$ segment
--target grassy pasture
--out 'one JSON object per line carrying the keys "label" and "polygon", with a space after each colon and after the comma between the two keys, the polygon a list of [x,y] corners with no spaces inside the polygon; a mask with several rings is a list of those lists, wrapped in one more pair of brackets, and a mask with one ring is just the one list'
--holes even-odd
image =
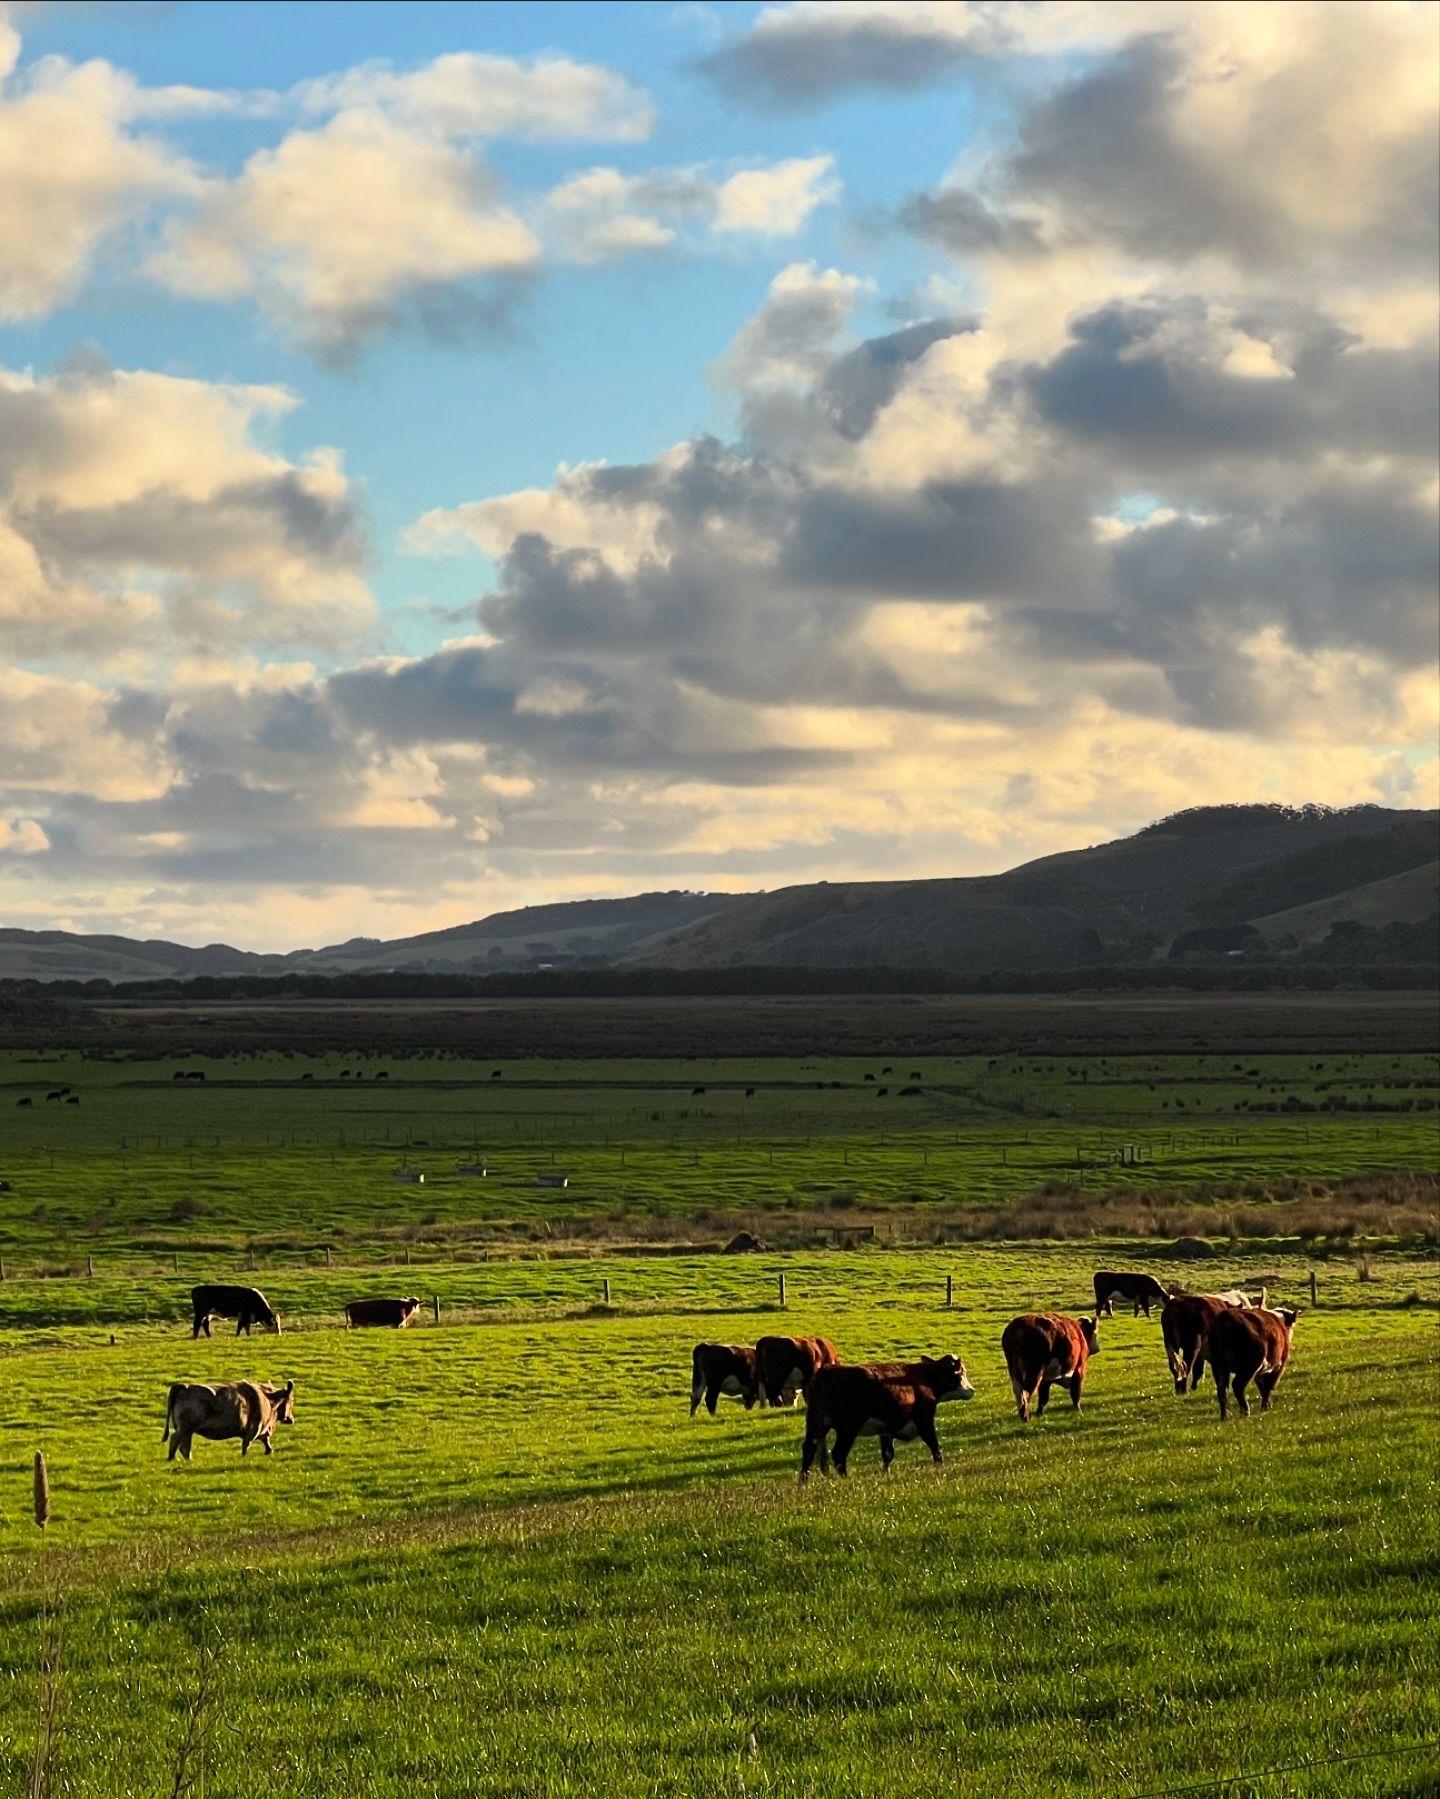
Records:
{"label": "grassy pasture", "polygon": [[[576,1235],[575,1224],[632,1240],[685,1227],[720,1236],[742,1216],[902,1206],[936,1218],[1008,1203],[1044,1187],[1099,1191],[1128,1183],[1198,1194],[1221,1189],[1229,1204],[1268,1200],[1271,1184],[1434,1166],[1440,1146],[1440,1066],[1435,1055],[1034,1057],[905,1057],[841,1058],[566,1062],[274,1055],[155,1062],[30,1055],[0,1056],[0,1203],[0,1256],[13,1266],[180,1256],[191,1279],[218,1256],[230,1265],[253,1248],[269,1262],[342,1247],[348,1259],[393,1258],[400,1243],[432,1258],[503,1223],[540,1238]],[[491,1171],[483,1181],[457,1178],[455,1164],[479,1156]],[[426,1173],[424,1192],[395,1185],[402,1167]],[[563,1193],[537,1188],[537,1174],[567,1174]],[[44,1097],[64,1085],[81,1095],[75,1108]],[[206,1073],[204,1084],[173,1081],[175,1067]],[[1141,1159],[1118,1172],[1128,1144]]]}
{"label": "grassy pasture", "polygon": [[[176,1791],[181,1741],[201,1729],[209,1793],[517,1794],[1149,1794],[1192,1783],[1224,1795],[1422,1795],[1438,1790],[1440,1758],[1387,1752],[1440,1739],[1440,1446],[1434,1198],[1440,1061],[1419,1050],[1280,1054],[539,1058],[462,1055],[0,1056],[0,1670],[0,1794],[27,1784],[44,1610],[58,1605],[65,1645],[55,1790],[92,1796]],[[1154,1319],[1109,1321],[1078,1418],[1062,1396],[1029,1432],[1016,1422],[997,1345],[1019,1310],[1085,1307],[1095,1266],[1133,1261],[1200,1288],[1261,1281],[1307,1307],[1309,1268],[1321,1279],[1273,1414],[1219,1426],[1212,1389],[1175,1399]],[[800,1413],[688,1415],[689,1349],[700,1337],[745,1342],[773,1329],[825,1331],[850,1359],[957,1348],[979,1396],[941,1412],[945,1466],[904,1445],[888,1481],[863,1443],[847,1480],[797,1485]],[[269,1458],[202,1441],[190,1466],[167,1463],[160,1438],[169,1381],[295,1377],[298,1419]],[[188,1288],[199,1278],[253,1278],[282,1312],[285,1336],[190,1341]],[[1092,1229],[1119,1188],[1151,1191],[1151,1241],[915,1243],[976,1221],[996,1235]],[[442,1322],[400,1334],[339,1329],[347,1298],[405,1291],[442,1298]],[[1139,1259],[1195,1223],[1236,1247],[1197,1266]],[[760,1256],[641,1252],[726,1237],[742,1222],[790,1249]],[[1345,1231],[1355,1176],[1374,1182],[1365,1280]],[[890,1242],[851,1252],[815,1248],[823,1226],[873,1220]],[[53,1516],[43,1539],[27,1516],[34,1449],[51,1465]],[[478,1154],[490,1175],[462,1181],[454,1165]]]}
{"label": "grassy pasture", "polygon": [[[1433,1260],[1377,1257],[1374,1281],[1335,1278],[1297,1328],[1295,1360],[1271,1415],[1219,1426],[1212,1390],[1174,1398],[1154,1318],[1108,1322],[1080,1416],[1060,1397],[1029,1432],[1015,1421],[997,1343],[1006,1318],[1036,1304],[1080,1307],[1097,1257],[1087,1250],[1000,1248],[447,1268],[461,1322],[399,1334],[329,1329],[344,1277],[295,1276],[284,1338],[191,1340],[147,1310],[141,1283],[46,1282],[73,1324],[5,1331],[0,1429],[0,1792],[20,1787],[29,1764],[41,1591],[61,1590],[66,1644],[58,1775],[76,1795],[169,1791],[197,1677],[197,1643],[220,1640],[209,1791],[316,1793],[1068,1793],[1106,1787],[1131,1794],[1212,1779],[1226,1793],[1421,1794],[1440,1767],[1432,1755],[1342,1762],[1304,1775],[1228,1784],[1240,1772],[1383,1751],[1440,1738],[1440,1480],[1434,1386],[1435,1310],[1440,1284]],[[785,1329],[826,1329],[849,1357],[956,1346],[966,1357],[978,1398],[942,1411],[943,1469],[909,1445],[883,1481],[874,1444],[861,1444],[849,1480],[796,1485],[800,1413],[688,1415],[688,1349],[699,1336],[745,1341],[782,1322],[770,1303],[783,1267],[790,1293]],[[297,1379],[297,1420],[268,1459],[201,1442],[190,1467],[167,1464],[159,1437],[167,1382],[244,1375]],[[40,1445],[52,1465],[53,1518],[43,1540],[27,1519],[30,1454]],[[603,1276],[636,1312],[588,1310]],[[1205,1282],[1254,1277],[1254,1262],[1214,1262]]]}

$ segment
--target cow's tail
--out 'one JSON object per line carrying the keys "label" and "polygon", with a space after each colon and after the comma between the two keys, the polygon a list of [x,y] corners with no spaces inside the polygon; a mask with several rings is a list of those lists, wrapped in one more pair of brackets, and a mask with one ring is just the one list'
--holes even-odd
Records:
{"label": "cow's tail", "polygon": [[703,1367],[703,1345],[697,1344],[693,1350],[692,1363],[691,1414],[692,1418],[704,1394],[706,1385]]}
{"label": "cow's tail", "polygon": [[162,1434],[162,1443],[168,1440],[172,1430],[176,1429],[174,1418],[174,1413],[177,1397],[184,1391],[182,1383],[172,1383],[167,1396],[165,1424]]}

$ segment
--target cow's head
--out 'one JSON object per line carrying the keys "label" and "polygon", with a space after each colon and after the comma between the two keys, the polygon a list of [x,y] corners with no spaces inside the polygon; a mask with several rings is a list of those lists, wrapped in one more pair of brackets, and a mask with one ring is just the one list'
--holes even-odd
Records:
{"label": "cow's head", "polygon": [[1098,1318],[1081,1317],[1078,1321],[1086,1343],[1088,1351],[1092,1355],[1098,1353],[1099,1348],[1098,1331]]}
{"label": "cow's head", "polygon": [[274,1310],[267,1307],[262,1316],[262,1321],[268,1330],[277,1335],[281,1334],[281,1323],[278,1315]]}
{"label": "cow's head", "polygon": [[921,1357],[924,1382],[936,1396],[938,1402],[974,1398],[974,1389],[968,1379],[962,1358],[947,1354],[938,1358]]}
{"label": "cow's head", "polygon": [[289,1425],[294,1423],[294,1394],[295,1384],[292,1378],[284,1387],[266,1389],[267,1396],[275,1406],[277,1422]]}
{"label": "cow's head", "polygon": [[1288,1334],[1293,1328],[1300,1315],[1300,1308],[1278,1307],[1268,1309],[1283,1322]]}

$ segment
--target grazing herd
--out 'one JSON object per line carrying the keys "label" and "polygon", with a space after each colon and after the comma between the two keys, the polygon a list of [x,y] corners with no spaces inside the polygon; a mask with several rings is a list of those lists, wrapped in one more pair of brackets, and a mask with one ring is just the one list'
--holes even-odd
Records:
{"label": "grazing herd", "polygon": [[[1001,1346],[1020,1421],[1027,1424],[1044,1413],[1053,1385],[1067,1390],[1073,1408],[1079,1410],[1090,1358],[1099,1352],[1099,1317],[1112,1317],[1115,1298],[1130,1300],[1135,1317],[1159,1305],[1165,1350],[1177,1395],[1193,1392],[1208,1359],[1215,1379],[1221,1420],[1226,1419],[1231,1392],[1243,1415],[1250,1412],[1245,1390],[1253,1383],[1264,1411],[1286,1366],[1298,1309],[1268,1306],[1264,1287],[1257,1297],[1234,1288],[1218,1294],[1192,1295],[1166,1288],[1150,1274],[1102,1271],[1094,1276],[1096,1317],[1034,1312],[1011,1319],[1001,1335]],[[803,1397],[807,1411],[800,1478],[816,1465],[845,1475],[849,1453],[860,1436],[879,1437],[882,1469],[888,1472],[897,1442],[920,1440],[938,1464],[943,1458],[934,1426],[939,1404],[975,1397],[962,1360],[951,1354],[904,1363],[844,1364],[827,1338],[766,1336],[754,1346],[698,1343],[692,1353],[691,1417],[703,1402],[712,1416],[721,1398],[739,1399],[745,1407],[791,1406]]]}
{"label": "grazing herd", "polygon": [[[1115,1298],[1131,1300],[1134,1316],[1159,1304],[1163,1344],[1177,1395],[1194,1390],[1209,1360],[1224,1421],[1231,1393],[1243,1415],[1250,1414],[1245,1390],[1253,1383],[1264,1411],[1287,1364],[1298,1309],[1267,1306],[1264,1287],[1257,1298],[1237,1289],[1202,1296],[1169,1290],[1149,1274],[1101,1271],[1094,1276],[1096,1317],[1034,1312],[1012,1318],[1002,1331],[1001,1347],[1021,1423],[1043,1415],[1053,1386],[1063,1387],[1079,1411],[1090,1358],[1099,1352],[1099,1317],[1112,1317]],[[845,1475],[851,1450],[861,1436],[879,1437],[882,1469],[888,1473],[897,1442],[923,1441],[937,1464],[943,1459],[935,1427],[938,1405],[975,1396],[962,1359],[952,1353],[905,1362],[845,1364],[825,1337],[765,1335],[754,1346],[700,1342],[693,1348],[690,1416],[703,1404],[713,1417],[721,1398],[739,1399],[746,1408],[807,1406],[800,1478],[816,1466]],[[175,1383],[169,1390],[163,1441],[173,1438],[168,1456],[190,1459],[193,1438],[240,1439],[243,1456],[253,1441],[261,1441],[268,1456],[275,1424],[294,1422],[294,1380],[279,1388],[245,1381],[216,1386]],[[211,1335],[212,1318],[235,1318],[237,1336],[259,1324],[280,1335],[280,1317],[256,1288],[208,1282],[192,1289],[192,1339]],[[345,1307],[347,1328],[406,1328],[421,1309],[419,1297],[353,1300]]]}

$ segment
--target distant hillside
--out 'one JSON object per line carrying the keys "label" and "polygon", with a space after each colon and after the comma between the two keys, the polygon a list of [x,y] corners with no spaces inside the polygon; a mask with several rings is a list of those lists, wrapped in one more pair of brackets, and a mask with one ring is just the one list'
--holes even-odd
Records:
{"label": "distant hillside", "polygon": [[1256,929],[1269,941],[1290,937],[1300,944],[1320,941],[1336,923],[1351,922],[1375,929],[1390,924],[1420,924],[1440,913],[1440,860],[1390,877],[1358,886],[1337,895],[1253,920]]}
{"label": "distant hillside", "polygon": [[548,961],[611,962],[666,935],[691,928],[732,904],[737,896],[673,891],[616,899],[563,902],[497,914],[466,924],[388,942],[360,938],[298,957],[291,966],[304,973],[384,969],[405,969],[431,972],[500,970]]}
{"label": "distant hillside", "polygon": [[[1440,857],[1440,814],[1374,808],[1215,806],[1175,814],[1127,838],[1045,858],[987,877],[803,885],[748,896],[675,891],[529,907],[390,942],[368,938],[280,955],[48,931],[0,930],[0,979],[136,981],[207,975],[335,975],[376,971],[476,975],[552,968],[701,970],[741,967],[942,969],[964,974],[1058,970],[1224,956],[1286,953],[1281,939],[1294,939],[1303,957],[1322,939],[1330,960],[1359,960],[1376,948],[1384,961],[1423,961]],[[1361,926],[1332,940],[1333,924]]]}
{"label": "distant hillside", "polygon": [[203,975],[284,973],[294,964],[286,955],[249,953],[218,943],[198,948],[161,940],[134,940],[119,936],[0,928],[0,978],[46,980],[102,978],[117,981]]}
{"label": "distant hillside", "polygon": [[1340,810],[1257,807],[1209,807],[1159,822],[1133,837],[1040,859],[1003,875],[907,882],[814,884],[756,896],[631,958],[644,965],[691,968],[745,965],[938,967],[967,972],[1040,969],[1147,960],[1165,953],[1176,936],[1200,924],[1249,922],[1259,893],[1293,894],[1326,878],[1322,870],[1419,865],[1440,856],[1440,816],[1364,807]]}

